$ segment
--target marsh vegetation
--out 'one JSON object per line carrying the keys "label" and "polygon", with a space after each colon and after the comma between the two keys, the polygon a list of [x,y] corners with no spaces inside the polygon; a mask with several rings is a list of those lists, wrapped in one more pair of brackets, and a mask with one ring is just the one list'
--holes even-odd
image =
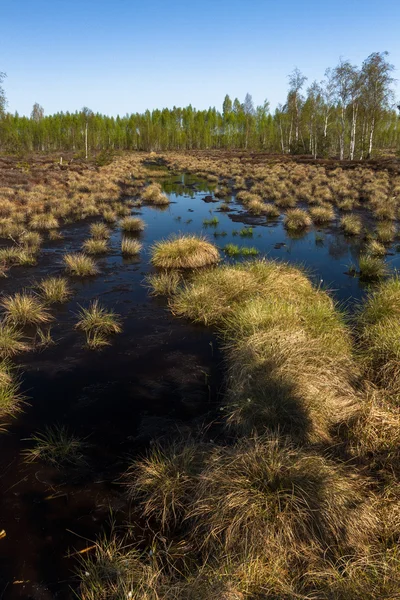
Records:
{"label": "marsh vegetation", "polygon": [[[5,447],[2,462],[16,466],[5,471],[10,532],[2,543],[13,560],[5,560],[9,581],[46,580],[54,592],[87,600],[131,598],[180,600],[329,598],[333,600],[395,598],[400,585],[399,529],[400,332],[397,230],[400,202],[400,174],[394,169],[371,169],[366,162],[348,170],[337,164],[194,153],[155,155],[124,155],[96,171],[73,165],[48,170],[48,181],[40,180],[40,167],[33,161],[28,172],[1,165],[0,206],[2,295],[0,302],[0,424]],[[55,514],[44,525],[56,540],[57,563],[35,571],[35,560],[15,542],[19,535],[10,514],[23,513],[32,546],[44,550],[29,520],[33,496],[42,514]],[[112,526],[106,526],[110,506]]]}

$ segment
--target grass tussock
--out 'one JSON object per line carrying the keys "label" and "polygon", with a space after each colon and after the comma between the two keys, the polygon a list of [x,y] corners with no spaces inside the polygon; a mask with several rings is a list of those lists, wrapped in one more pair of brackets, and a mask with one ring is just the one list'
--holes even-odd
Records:
{"label": "grass tussock", "polygon": [[19,383],[8,360],[2,360],[0,363],[0,431],[4,430],[10,419],[15,417],[20,412],[23,402],[23,398],[19,391]]}
{"label": "grass tussock", "polygon": [[360,308],[357,321],[361,357],[370,380],[399,397],[400,391],[400,279],[396,276],[383,283],[374,291],[370,293],[365,302]]}
{"label": "grass tussock", "polygon": [[120,220],[120,226],[124,233],[136,233],[141,232],[145,229],[145,224],[143,220],[139,218],[135,217],[126,217]]}
{"label": "grass tussock", "polygon": [[67,271],[72,275],[80,277],[90,276],[94,276],[98,274],[99,270],[96,264],[92,258],[83,253],[76,253],[74,254],[68,254],[64,256],[64,260],[66,267]]}
{"label": "grass tussock", "polygon": [[21,244],[24,249],[29,250],[33,252],[37,252],[42,244],[43,242],[43,237],[38,232],[32,231],[27,231],[22,234],[19,239],[19,243]]}
{"label": "grass tussock", "polygon": [[165,269],[191,269],[208,266],[219,261],[219,253],[217,248],[205,239],[201,237],[187,235],[187,236],[182,235],[158,242],[152,248],[152,256],[151,261],[154,266]]}
{"label": "grass tussock", "polygon": [[157,273],[148,275],[146,278],[146,284],[150,290],[151,295],[158,296],[158,295],[167,296],[171,296],[177,291],[178,287],[181,282],[181,276],[178,271],[168,270]]}
{"label": "grass tussock", "polygon": [[201,467],[203,455],[200,446],[189,439],[182,442],[174,442],[166,447],[157,446],[153,448],[146,458],[136,461],[129,469],[127,475],[128,494],[135,503],[140,503],[143,517],[158,525],[162,532],[174,528],[181,522],[193,497],[195,486],[195,478]]}
{"label": "grass tussock", "polygon": [[329,439],[331,427],[352,404],[354,400],[352,381],[358,370],[352,359],[351,340],[342,316],[330,298],[324,292],[314,289],[307,277],[296,269],[284,264],[265,261],[222,267],[197,274],[194,280],[184,285],[170,301],[174,313],[208,325],[216,325],[226,341],[228,364],[226,403],[225,411],[229,425],[247,434],[255,430],[262,432],[266,428],[288,431],[300,439]]}
{"label": "grass tussock", "polygon": [[121,321],[120,317],[116,313],[101,306],[97,299],[92,301],[88,308],[81,308],[78,314],[79,319],[75,327],[86,334],[87,346],[92,349],[98,349],[109,344],[108,339],[110,335],[117,334],[122,332]]}
{"label": "grass tussock", "polygon": [[368,244],[366,248],[366,254],[373,256],[383,257],[386,253],[386,249],[384,245],[377,240],[372,239]]}
{"label": "grass tussock", "polygon": [[53,304],[64,303],[68,301],[72,294],[69,284],[67,279],[63,277],[49,277],[49,278],[42,280],[38,286],[39,291],[41,296],[46,304]]}
{"label": "grass tussock", "polygon": [[344,215],[340,221],[340,225],[342,229],[345,234],[350,236],[360,235],[362,228],[362,223],[360,218],[356,215]]}
{"label": "grass tussock", "polygon": [[384,244],[390,244],[395,238],[397,230],[395,224],[390,221],[378,223],[376,230],[377,240]]}
{"label": "grass tussock", "polygon": [[1,299],[0,304],[4,311],[4,317],[6,322],[16,326],[37,325],[47,324],[51,320],[51,316],[48,310],[42,303],[39,297],[25,292],[20,293],[16,293],[12,296],[5,296]]}
{"label": "grass tussock", "polygon": [[50,213],[42,213],[44,214],[33,215],[29,223],[29,227],[33,230],[46,231],[59,228],[59,223],[56,217]]}
{"label": "grass tussock", "polygon": [[330,205],[311,207],[309,211],[312,220],[314,224],[320,225],[324,225],[329,223],[335,219],[335,213],[333,207]]}
{"label": "grass tussock", "polygon": [[361,254],[359,258],[360,279],[367,281],[370,281],[382,279],[388,273],[388,269],[386,264],[379,256],[375,256],[368,254]]}
{"label": "grass tussock", "polygon": [[[226,552],[246,554],[256,556],[261,554],[263,548],[275,548],[277,552],[287,546],[298,550],[310,544],[318,544],[333,549],[355,547],[364,542],[363,538],[371,523],[364,522],[365,530],[359,530],[352,519],[355,507],[363,501],[361,480],[352,480],[339,467],[317,455],[300,450],[281,438],[275,436],[238,442],[234,447],[217,448],[199,477],[195,498],[189,514],[195,521],[193,537],[200,537],[210,549],[222,546]],[[370,521],[375,520],[369,514]]]}
{"label": "grass tussock", "polygon": [[12,323],[11,324],[6,321],[4,322],[0,322],[0,359],[10,358],[29,349],[28,344],[24,341],[24,337],[22,331]]}
{"label": "grass tussock", "polygon": [[106,239],[89,239],[84,241],[82,248],[85,253],[91,255],[97,255],[106,254],[109,249],[108,244]]}
{"label": "grass tussock", "polygon": [[264,203],[262,212],[266,217],[271,219],[278,218],[280,214],[279,210],[274,204],[270,203]]}
{"label": "grass tussock", "polygon": [[84,456],[83,451],[85,447],[85,442],[70,432],[64,425],[47,426],[43,432],[39,432],[33,435],[30,440],[33,445],[30,449],[25,450],[24,455],[26,461],[29,462],[39,461],[50,465],[57,468],[74,467],[81,466],[84,462]]}
{"label": "grass tussock", "polygon": [[307,212],[299,208],[295,208],[287,211],[284,221],[284,225],[286,229],[291,230],[300,230],[305,229],[311,226],[312,222],[311,218]]}
{"label": "grass tussock", "polygon": [[121,241],[121,251],[124,256],[134,256],[139,254],[142,248],[142,244],[137,240],[127,237],[123,237]]}
{"label": "grass tussock", "polygon": [[165,206],[170,204],[170,201],[167,195],[162,192],[161,184],[155,183],[151,183],[142,191],[141,197],[144,202],[158,206]]}
{"label": "grass tussock", "polygon": [[90,233],[93,239],[98,240],[107,240],[110,236],[111,233],[110,230],[105,223],[93,223],[90,227]]}

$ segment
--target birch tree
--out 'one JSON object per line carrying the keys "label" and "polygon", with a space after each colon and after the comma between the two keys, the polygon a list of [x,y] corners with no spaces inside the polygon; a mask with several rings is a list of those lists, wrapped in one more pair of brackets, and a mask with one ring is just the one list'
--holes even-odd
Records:
{"label": "birch tree", "polygon": [[2,83],[6,76],[6,74],[2,72],[0,72],[0,116],[3,116],[5,112],[5,108],[7,103],[4,89],[2,85]]}
{"label": "birch tree", "polygon": [[255,110],[253,102],[252,97],[249,93],[247,93],[243,105],[243,112],[245,116],[245,149],[249,148],[248,147],[249,137],[253,120],[255,114]]}
{"label": "birch tree", "polygon": [[333,71],[333,80],[335,87],[335,93],[339,111],[339,144],[340,160],[344,160],[345,142],[347,131],[347,110],[352,94],[352,89],[355,67],[352,66],[349,61],[343,61],[341,58],[339,64]]}
{"label": "birch tree", "polygon": [[42,106],[38,103],[36,102],[33,106],[31,113],[31,119],[36,122],[40,122],[44,117],[44,110]]}
{"label": "birch tree", "polygon": [[387,51],[379,53],[373,53],[363,62],[361,74],[363,92],[363,96],[369,133],[368,150],[367,158],[372,155],[374,138],[376,128],[385,110],[389,108],[394,96],[391,86],[394,80],[391,75],[394,69],[394,65],[390,64],[387,59],[388,53]]}
{"label": "birch tree", "polygon": [[349,155],[351,160],[355,159],[354,158],[356,141],[357,121],[359,106],[361,86],[361,78],[360,73],[356,67],[352,67],[352,69],[349,73],[350,83],[349,93],[350,97],[351,117],[350,149]]}
{"label": "birch tree", "polygon": [[296,67],[289,76],[289,91],[287,104],[289,113],[291,114],[291,123],[289,137],[289,148],[291,145],[292,141],[293,127],[294,129],[296,147],[298,146],[299,138],[299,132],[300,110],[302,99],[301,90],[307,78],[307,77],[302,74],[300,70]]}
{"label": "birch tree", "polygon": [[335,101],[335,83],[334,74],[331,68],[327,68],[325,72],[325,79],[321,82],[322,92],[324,103],[324,119],[323,136],[326,141],[328,134],[329,121]]}
{"label": "birch tree", "polygon": [[85,128],[84,126],[85,144],[85,158],[88,159],[88,135],[89,119],[93,116],[93,112],[87,107],[83,107],[81,110],[81,113],[84,120]]}

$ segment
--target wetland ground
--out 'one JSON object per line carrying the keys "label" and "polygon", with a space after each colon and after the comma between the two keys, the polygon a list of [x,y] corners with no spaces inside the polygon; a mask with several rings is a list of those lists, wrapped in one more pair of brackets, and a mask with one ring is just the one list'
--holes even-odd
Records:
{"label": "wetland ground", "polygon": [[[119,526],[129,521],[129,503],[121,491],[123,484],[121,477],[132,459],[147,450],[156,438],[169,431],[208,427],[210,437],[218,436],[219,404],[224,393],[224,365],[217,338],[210,329],[172,316],[165,299],[151,296],[144,277],[155,271],[150,261],[153,244],[174,234],[201,234],[218,247],[224,263],[231,264],[249,257],[229,255],[225,250],[228,244],[253,250],[255,257],[282,261],[305,269],[315,287],[329,291],[331,296],[350,311],[369,292],[370,286],[358,277],[359,259],[375,230],[376,222],[362,205],[354,206],[352,213],[361,218],[364,236],[346,236],[339,222],[343,215],[336,205],[333,218],[325,225],[314,225],[291,234],[284,226],[285,208],[274,218],[252,214],[247,205],[236,197],[235,176],[214,176],[214,181],[207,180],[202,173],[190,173],[165,162],[146,157],[143,184],[152,180],[152,170],[170,201],[168,205],[160,207],[138,203],[140,191],[126,194],[130,215],[143,219],[146,228],[135,236],[143,243],[140,254],[129,259],[121,255],[122,232],[117,223],[112,225],[108,253],[95,259],[101,273],[84,279],[69,277],[73,295],[68,302],[52,310],[51,336],[55,343],[19,355],[15,360],[26,404],[1,437],[1,527],[7,535],[0,540],[1,598],[48,599],[72,600],[79,583],[74,574],[77,553],[88,548],[102,531],[109,531],[112,519]],[[44,240],[36,266],[14,266],[0,282],[3,296],[34,288],[43,277],[64,274],[63,255],[80,250],[98,216],[89,216],[84,220],[60,225],[63,240]],[[27,464],[23,452],[32,445],[31,435],[54,423],[64,425],[87,442],[86,462],[83,468],[62,473],[58,469],[35,462]],[[97,352],[85,348],[83,334],[74,328],[78,308],[97,298],[106,307],[122,316],[123,333],[113,338],[111,345]],[[397,238],[386,243],[384,260],[392,273],[399,266],[400,256]],[[219,177],[229,192],[218,198]],[[307,201],[299,199],[296,207],[307,209]],[[3,238],[2,247],[8,247],[12,242]]]}

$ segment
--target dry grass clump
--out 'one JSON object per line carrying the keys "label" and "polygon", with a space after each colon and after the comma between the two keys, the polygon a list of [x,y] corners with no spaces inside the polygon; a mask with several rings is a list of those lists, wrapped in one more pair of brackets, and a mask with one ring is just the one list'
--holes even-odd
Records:
{"label": "dry grass clump", "polygon": [[90,255],[97,255],[106,254],[109,249],[108,244],[106,239],[88,239],[82,244],[82,248],[84,252]]}
{"label": "dry grass clump", "polygon": [[90,233],[92,237],[93,238],[97,240],[103,240],[101,239],[107,240],[110,236],[110,229],[103,223],[93,223],[90,227]]}
{"label": "dry grass clump", "polygon": [[[352,519],[356,507],[363,502],[362,482],[360,478],[354,480],[332,462],[294,447],[282,437],[264,437],[239,442],[233,447],[217,448],[210,457],[206,466],[200,476],[193,505],[189,514],[196,524],[192,535],[194,539],[201,538],[210,549],[222,546],[226,553],[262,556],[264,548],[273,548],[278,552],[287,547],[299,553],[308,546],[320,547],[320,551],[328,548],[337,555],[342,551],[358,545],[366,540],[371,524],[365,519],[363,531]],[[370,514],[369,519],[373,525],[374,519]]]}
{"label": "dry grass clump", "polygon": [[0,363],[0,431],[3,431],[9,419],[15,417],[17,413],[21,410],[21,405],[23,402],[23,398],[19,391],[19,384],[13,373],[11,364],[6,360],[2,360]]}
{"label": "dry grass clump", "polygon": [[312,287],[306,276],[297,269],[288,265],[271,261],[253,261],[234,265],[223,265],[216,269],[210,269],[197,273],[195,280],[184,285],[177,296],[173,299],[172,308],[175,313],[208,325],[220,323],[223,317],[235,311],[239,304],[254,297],[277,294],[286,295],[289,300],[298,294],[311,294]]}
{"label": "dry grass clump", "polygon": [[301,439],[330,439],[329,429],[354,402],[352,382],[358,372],[351,355],[351,341],[342,316],[332,301],[324,292],[314,289],[309,281],[298,269],[282,264],[264,261],[256,261],[249,264],[222,267],[197,274],[193,280],[180,288],[171,301],[172,312],[203,323],[217,325],[226,342],[228,362],[226,415],[229,424],[247,433],[267,428],[287,431]]}
{"label": "dry grass clump", "polygon": [[22,234],[19,239],[19,242],[24,249],[29,250],[33,252],[38,252],[40,247],[43,242],[43,239],[40,233],[32,231],[27,231]]}
{"label": "dry grass clump", "polygon": [[360,279],[369,281],[381,279],[388,273],[388,268],[386,264],[379,256],[375,256],[368,254],[360,254],[359,259]]}
{"label": "dry grass clump", "polygon": [[360,235],[362,228],[362,223],[360,218],[356,215],[344,215],[340,221],[340,225],[346,235]]}
{"label": "dry grass clump", "polygon": [[63,234],[59,231],[55,230],[51,230],[50,232],[49,230],[48,237],[49,241],[59,241],[63,239],[65,239],[64,238]]}
{"label": "dry grass clump", "polygon": [[167,195],[162,192],[161,184],[155,183],[151,183],[143,190],[141,196],[144,202],[151,204],[163,206],[170,204],[170,201]]}
{"label": "dry grass clump", "polygon": [[36,255],[35,257],[36,248],[33,252],[31,249],[25,249],[18,246],[13,246],[6,248],[0,248],[0,263],[5,269],[9,267],[16,266],[31,266],[36,264]]}
{"label": "dry grass clump", "polygon": [[312,224],[312,220],[307,212],[299,208],[295,208],[287,211],[284,221],[284,225],[286,229],[293,230],[299,230],[309,228]]}
{"label": "dry grass clump", "polygon": [[357,320],[360,350],[361,354],[369,379],[399,397],[400,391],[400,281],[397,276],[381,284],[376,291],[371,292],[360,309]]}
{"label": "dry grass clump", "polygon": [[72,293],[67,279],[63,277],[49,277],[49,278],[42,280],[38,286],[40,294],[46,303],[50,304],[63,303],[68,301]]}
{"label": "dry grass clump", "polygon": [[332,221],[335,217],[335,213],[333,207],[330,205],[322,205],[320,206],[312,207],[309,211],[313,222],[318,225],[326,224]]}
{"label": "dry grass clump", "polygon": [[123,237],[121,241],[121,251],[124,256],[131,256],[138,255],[140,252],[142,248],[142,244],[137,240],[127,237]]}
{"label": "dry grass clump", "polygon": [[383,257],[386,253],[386,249],[384,245],[377,240],[372,239],[368,244],[366,248],[366,254],[370,255],[371,256],[378,256]]}
{"label": "dry grass clump", "polygon": [[85,446],[85,442],[69,432],[65,426],[47,426],[43,432],[39,432],[31,436],[30,440],[34,444],[32,448],[25,450],[24,454],[26,462],[33,462],[37,460],[51,465],[57,468],[68,467],[75,467],[84,464],[83,450]]}
{"label": "dry grass clump", "polygon": [[34,295],[24,292],[20,293],[16,293],[11,296],[3,296],[0,302],[0,305],[3,309],[5,313],[5,321],[16,326],[35,325],[39,325],[47,323],[51,320],[51,316],[47,308],[43,305],[38,297]]}
{"label": "dry grass clump", "polygon": [[102,214],[103,216],[103,218],[106,223],[113,224],[117,222],[118,218],[115,212],[110,209],[106,209],[108,210],[104,210]]}
{"label": "dry grass clump", "polygon": [[279,217],[280,213],[279,209],[273,204],[271,203],[264,203],[263,206],[263,214],[265,214],[267,218],[275,218]]}
{"label": "dry grass clump", "polygon": [[41,214],[33,215],[30,220],[29,227],[34,230],[40,230],[45,231],[59,228],[59,223],[56,217],[50,213],[43,213]]}
{"label": "dry grass clump", "polygon": [[[392,483],[395,475],[395,481],[399,481],[400,473],[400,408],[397,398],[397,394],[393,394],[391,387],[387,390],[383,388],[379,389],[369,385],[358,405],[355,413],[345,420],[341,427],[341,437],[346,440],[347,446],[352,455],[362,460],[363,465],[367,463],[371,472],[379,472],[381,479],[385,479],[388,484]],[[387,505],[381,499],[381,508]],[[371,371],[367,371],[367,375],[371,375]]]}
{"label": "dry grass clump", "polygon": [[[296,198],[289,194],[283,193],[282,195],[278,195],[275,200],[275,205],[279,207],[279,208],[286,209],[294,208],[296,205]],[[274,198],[274,194],[269,194],[269,195],[272,199]]]}
{"label": "dry grass clump", "polygon": [[196,478],[200,470],[204,456],[202,446],[190,439],[171,443],[164,447],[158,445],[152,448],[146,458],[136,461],[127,472],[127,479],[128,491],[130,498],[141,506],[141,513],[145,519],[157,524],[161,531],[166,531],[177,526],[182,520],[193,498]]}
{"label": "dry grass clump", "polygon": [[0,321],[0,359],[9,358],[29,349],[29,346],[24,341],[24,337],[22,331],[13,324],[8,323],[7,321],[3,322]]}
{"label": "dry grass clump", "polygon": [[193,235],[177,236],[155,243],[152,248],[152,256],[151,261],[154,266],[165,269],[192,269],[207,266],[218,262],[220,257],[218,249],[204,238]]}
{"label": "dry grass clump", "polygon": [[256,200],[251,200],[248,204],[247,206],[249,213],[258,216],[262,214],[264,209],[264,204],[262,201]]}
{"label": "dry grass clump", "polygon": [[263,205],[261,196],[252,192],[250,192],[246,190],[241,190],[243,191],[238,192],[236,196],[236,199],[240,201],[245,205],[249,205],[249,209],[252,204],[255,206],[259,205]]}
{"label": "dry grass clump", "polygon": [[120,220],[120,226],[124,233],[135,233],[143,231],[145,227],[145,223],[142,219],[135,217],[126,217]]}
{"label": "dry grass clump", "polygon": [[176,271],[165,271],[153,274],[148,275],[145,280],[148,287],[149,287],[151,295],[158,296],[158,295],[171,296],[176,292],[181,281],[181,275]]}
{"label": "dry grass clump", "polygon": [[162,554],[159,550],[154,557],[152,553],[150,558],[133,546],[129,538],[118,538],[114,532],[108,539],[104,535],[96,544],[94,551],[81,554],[78,575],[80,580],[79,599],[84,600],[154,600],[159,597],[168,600],[179,600],[172,578],[168,577],[159,564]]}
{"label": "dry grass clump", "polygon": [[[294,323],[283,326],[278,326],[280,307],[277,308],[273,326],[268,327],[268,317],[258,325],[260,330],[229,345],[226,401],[225,412],[228,426],[248,435],[255,431],[262,432],[266,429],[285,432],[298,441],[315,440],[329,440],[331,429],[353,405],[355,398],[351,383],[355,373],[355,367],[352,363],[348,335],[337,326],[337,332],[329,337],[329,326],[325,326],[327,335],[314,336]],[[298,316],[292,315],[292,321],[300,320]]]}
{"label": "dry grass clump", "polygon": [[389,221],[385,221],[378,224],[376,230],[376,234],[379,241],[385,244],[389,244],[395,239],[397,229],[395,224]]}
{"label": "dry grass clump", "polygon": [[96,299],[90,303],[89,308],[81,308],[78,314],[79,319],[75,327],[80,330],[85,331],[87,346],[92,349],[96,349],[109,344],[108,337],[113,334],[122,333],[121,321],[120,317],[115,313],[102,307]]}
{"label": "dry grass clump", "polygon": [[67,271],[72,275],[81,277],[97,275],[99,271],[96,264],[92,258],[83,253],[76,253],[74,254],[68,254],[64,256],[64,260],[66,267]]}

